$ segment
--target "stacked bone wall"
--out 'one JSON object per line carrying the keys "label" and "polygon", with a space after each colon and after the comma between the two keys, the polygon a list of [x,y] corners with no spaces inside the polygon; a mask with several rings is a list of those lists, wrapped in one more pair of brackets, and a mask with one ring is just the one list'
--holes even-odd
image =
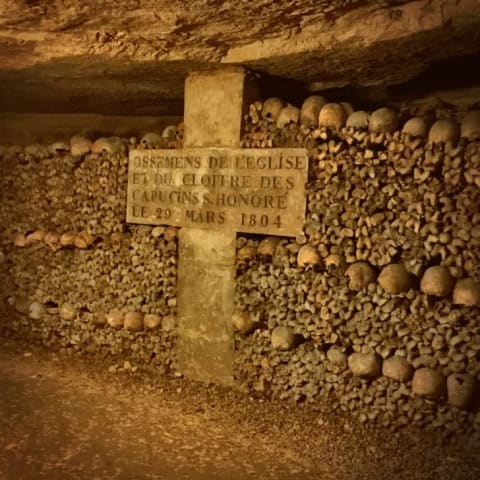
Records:
{"label": "stacked bone wall", "polygon": [[[363,421],[393,428],[411,425],[480,434],[478,384],[480,380],[480,254],[480,139],[477,114],[473,114],[473,124],[464,121],[465,112],[435,112],[411,123],[408,114],[357,112],[349,116],[348,105],[302,111],[277,100],[253,103],[245,120],[243,147],[306,147],[310,158],[306,217],[303,233],[297,239],[238,235],[236,309],[232,322],[236,332],[235,375],[237,384],[261,396],[321,406],[326,403]],[[15,146],[1,149],[2,231],[1,235],[2,333],[57,348],[103,357],[116,368],[152,367],[163,372],[175,366],[177,229],[125,224],[128,148],[180,148],[182,127],[144,136],[141,142],[115,138],[90,141],[78,137],[66,144]]]}
{"label": "stacked bone wall", "polygon": [[[408,110],[402,116],[385,108],[375,112],[351,112],[349,105],[328,104],[319,96],[306,102],[300,110],[276,98],[252,105],[246,119],[243,147],[306,147],[310,155],[306,219],[303,233],[297,239],[238,237],[236,308],[232,323],[236,330],[236,379],[251,391],[293,402],[327,403],[365,422],[374,421],[386,427],[397,428],[408,425],[480,434],[479,395],[480,357],[480,114],[451,111],[409,120]],[[312,116],[312,103],[319,108]]]}
{"label": "stacked bone wall", "polygon": [[181,146],[181,129],[169,128],[164,137],[150,134],[137,143],[135,139],[101,138],[93,143],[83,137],[75,137],[68,143],[59,142],[49,145],[32,144],[24,148],[17,146],[3,148],[0,181],[2,194],[1,274],[2,318],[0,325],[3,334],[42,344],[52,348],[96,355],[106,359],[110,367],[132,369],[148,366],[162,370],[173,369],[176,316],[176,295],[177,233],[176,228],[127,225],[125,220],[128,158],[128,148],[144,148],[156,146],[166,148]]}

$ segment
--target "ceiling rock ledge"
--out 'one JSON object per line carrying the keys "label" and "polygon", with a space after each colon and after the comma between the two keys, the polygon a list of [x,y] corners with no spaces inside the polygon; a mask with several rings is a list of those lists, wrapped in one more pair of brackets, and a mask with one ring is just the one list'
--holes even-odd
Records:
{"label": "ceiling rock ledge", "polygon": [[181,1],[150,0],[86,1],[0,0],[0,110],[17,112],[72,112],[144,115],[180,115],[183,108],[183,83],[188,71],[240,63],[264,74],[300,82],[306,90],[315,91],[344,86],[356,87],[385,86],[404,83],[420,74],[434,61],[480,54],[480,2],[476,0],[421,0],[412,2],[399,0],[314,0],[277,2],[273,0],[246,1],[192,0],[186,9]]}

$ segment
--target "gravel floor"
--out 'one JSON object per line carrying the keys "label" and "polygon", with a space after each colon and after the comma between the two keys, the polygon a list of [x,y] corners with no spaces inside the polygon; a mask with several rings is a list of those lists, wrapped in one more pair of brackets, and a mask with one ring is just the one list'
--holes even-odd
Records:
{"label": "gravel floor", "polygon": [[61,356],[0,339],[0,479],[133,479],[296,479],[342,480],[379,479],[464,480],[480,478],[480,446],[465,438],[455,438],[407,430],[397,433],[369,430],[337,415],[326,406],[320,413],[305,406],[293,407],[286,403],[275,404],[232,390],[189,382],[181,378],[155,378],[138,372],[129,374],[108,372],[109,364],[93,364],[79,357]]}

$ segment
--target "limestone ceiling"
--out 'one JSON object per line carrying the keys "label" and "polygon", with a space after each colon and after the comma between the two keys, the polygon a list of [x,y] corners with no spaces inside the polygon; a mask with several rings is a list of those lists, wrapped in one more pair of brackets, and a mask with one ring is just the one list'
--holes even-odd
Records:
{"label": "limestone ceiling", "polygon": [[298,88],[313,91],[342,87],[383,87],[409,82],[437,63],[464,57],[466,66],[480,54],[480,0],[303,0],[192,0],[187,2],[175,0],[0,0],[0,109],[5,111],[68,112],[88,112],[143,115],[181,114],[183,106],[183,80],[188,72],[195,69],[216,67],[223,64],[242,64],[266,75],[298,82]]}

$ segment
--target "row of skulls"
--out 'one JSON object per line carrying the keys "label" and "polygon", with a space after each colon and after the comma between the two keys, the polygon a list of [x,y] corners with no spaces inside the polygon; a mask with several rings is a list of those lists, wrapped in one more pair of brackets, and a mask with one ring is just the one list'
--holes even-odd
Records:
{"label": "row of skulls", "polygon": [[[300,124],[307,127],[329,127],[335,129],[339,129],[343,127],[364,128],[374,133],[392,133],[400,128],[400,117],[396,111],[386,107],[380,108],[370,113],[364,110],[354,110],[351,104],[345,102],[337,103],[331,103],[321,96],[315,95],[307,98],[300,108],[294,106],[277,97],[272,97],[264,101],[262,107],[262,117],[276,123],[279,128],[283,128],[289,124]],[[460,137],[470,140],[480,139],[480,110],[475,110],[467,113],[459,126],[453,119],[439,119],[432,124],[426,117],[412,117],[403,124],[402,131],[414,137],[428,138],[433,143],[442,142],[456,144]]]}

